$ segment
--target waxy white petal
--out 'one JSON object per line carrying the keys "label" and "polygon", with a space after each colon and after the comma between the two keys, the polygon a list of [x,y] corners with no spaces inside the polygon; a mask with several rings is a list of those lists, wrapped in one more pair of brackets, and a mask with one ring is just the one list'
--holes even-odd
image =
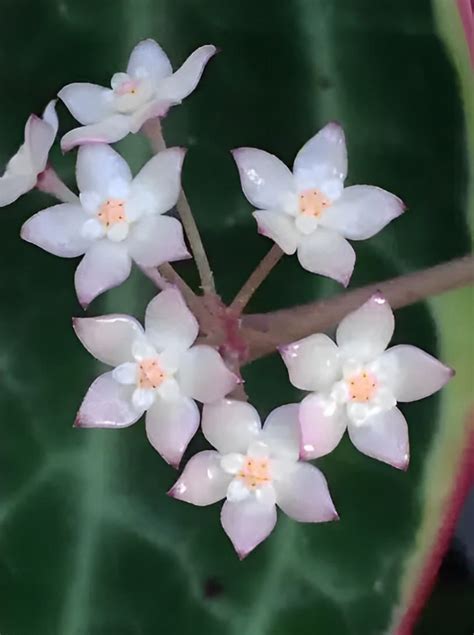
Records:
{"label": "waxy white petal", "polygon": [[381,294],[375,294],[360,307],[346,316],[340,323],[336,332],[336,340],[343,354],[348,357],[353,357],[359,361],[370,361],[377,357],[385,350],[391,339],[394,329],[394,316],[389,304]]}
{"label": "waxy white petal", "polygon": [[294,254],[300,241],[301,237],[296,227],[294,217],[282,212],[271,210],[256,210],[253,214],[258,226],[258,232],[262,235],[271,239],[288,255]]}
{"label": "waxy white petal", "polygon": [[181,187],[181,170],[186,151],[182,148],[176,147],[172,147],[160,152],[147,162],[133,180],[131,194],[132,201],[135,192],[139,197],[141,191],[146,192],[152,205],[150,209],[144,210],[148,213],[153,212],[158,214],[162,214],[168,211],[176,205]]}
{"label": "waxy white petal", "polygon": [[74,118],[83,125],[94,124],[112,115],[112,90],[90,83],[71,83],[60,90],[58,96],[64,103]]}
{"label": "waxy white petal", "polygon": [[137,44],[132,51],[129,60],[127,68],[127,74],[140,79],[143,75],[144,70],[147,76],[156,84],[164,78],[172,74],[172,68],[169,60],[166,54],[158,43],[152,39],[145,39]]}
{"label": "waxy white petal", "polygon": [[35,186],[37,178],[34,173],[16,174],[7,173],[0,177],[0,207],[6,206],[17,200],[20,196],[31,190]]}
{"label": "waxy white petal", "polygon": [[138,378],[138,367],[137,363],[133,362],[125,362],[113,369],[113,378],[119,383],[125,385],[136,385]]}
{"label": "waxy white petal", "polygon": [[76,257],[85,253],[91,244],[91,240],[83,236],[81,230],[87,218],[80,205],[65,203],[48,208],[37,213],[24,223],[21,230],[21,237],[25,240],[40,247],[48,252],[61,257]]}
{"label": "waxy white petal", "polygon": [[103,144],[114,143],[120,140],[130,133],[131,129],[132,120],[129,115],[115,114],[97,123],[73,129],[61,138],[61,149],[66,152],[79,145],[86,144]]}
{"label": "waxy white petal", "polygon": [[297,253],[299,261],[303,268],[313,273],[326,276],[336,280],[345,286],[349,283],[350,278],[352,274],[355,262],[355,252],[349,243],[339,234],[331,230],[319,227],[311,234],[303,237],[298,248]]}
{"label": "waxy white petal", "polygon": [[226,497],[228,501],[233,502],[238,502],[246,499],[251,495],[250,490],[246,487],[242,481],[238,479],[234,479],[229,485],[226,493]]}
{"label": "waxy white petal", "polygon": [[161,292],[153,298],[147,307],[145,315],[145,329],[147,337],[159,351],[171,349],[178,351],[185,351],[194,343],[199,331],[199,325],[193,314],[188,308],[179,290],[175,288],[170,288]]}
{"label": "waxy white petal", "polygon": [[346,429],[348,421],[344,406],[339,405],[322,395],[318,394],[310,394],[301,402],[299,413],[301,444],[300,455],[305,460],[311,460],[329,454],[337,447]]}
{"label": "waxy white petal", "polygon": [[143,328],[137,320],[130,316],[118,314],[112,314],[98,317],[84,318],[73,318],[73,327],[76,334],[83,345],[96,359],[111,366],[118,366],[125,363],[134,361],[132,349],[135,342],[144,337]]}
{"label": "waxy white petal", "polygon": [[187,259],[191,257],[185,245],[182,226],[179,220],[165,216],[153,215],[142,218],[131,226],[127,242],[128,249],[131,256],[140,266],[147,267],[159,266],[165,262],[173,262],[179,260]]}
{"label": "waxy white petal", "polygon": [[149,410],[155,401],[156,395],[155,391],[151,389],[145,388],[137,388],[133,391],[132,398],[132,403],[136,410],[143,412],[145,412]]}
{"label": "waxy white petal", "polygon": [[277,505],[290,517],[300,522],[325,522],[339,519],[329,491],[326,479],[320,470],[308,463],[298,462],[291,473],[283,480],[275,482],[275,487],[277,499]]}
{"label": "waxy white petal", "polygon": [[92,300],[102,293],[119,285],[128,278],[131,270],[131,259],[122,243],[114,243],[104,239],[93,244],[88,250],[76,270],[75,277],[75,287],[79,301],[85,309]]}
{"label": "waxy white petal", "polygon": [[173,103],[179,103],[193,91],[194,91],[201,77],[205,67],[210,58],[216,53],[216,48],[212,45],[203,45],[197,49],[188,57],[180,68],[172,75],[159,82],[158,89],[158,94],[160,99],[169,101]]}
{"label": "waxy white petal", "polygon": [[263,426],[263,431],[260,439],[269,446],[273,455],[288,460],[297,461],[299,454],[300,446],[299,423],[298,418],[299,404],[287,404],[274,409],[268,416]]}
{"label": "waxy white petal", "polygon": [[269,535],[274,528],[277,518],[276,509],[275,505],[266,505],[258,501],[254,496],[251,496],[240,502],[234,502],[226,501],[223,506],[221,512],[221,522],[224,530],[230,539],[240,559],[244,558]]}
{"label": "waxy white petal", "polygon": [[372,237],[390,222],[401,214],[405,208],[403,202],[396,196],[378,187],[361,185],[357,185],[346,188],[339,199],[325,211],[320,220],[321,225],[337,232],[346,238],[353,240],[362,240]]}
{"label": "waxy white petal", "polygon": [[115,181],[130,183],[132,179],[131,171],[127,163],[117,151],[105,144],[82,145],[78,150],[76,166],[76,178],[78,187],[81,192],[95,192],[106,198],[110,195],[110,185]]}
{"label": "waxy white petal", "polygon": [[234,389],[238,381],[237,376],[228,369],[219,353],[211,347],[206,345],[197,345],[184,352],[179,362],[178,380],[181,389],[184,394],[203,403],[210,403],[221,399]]}
{"label": "waxy white petal", "polygon": [[295,187],[292,173],[283,162],[275,156],[262,150],[244,147],[236,149],[232,153],[238,167],[243,191],[250,203],[260,209],[271,209],[285,211],[289,202],[295,195]]}
{"label": "waxy white petal", "polygon": [[216,403],[204,405],[202,416],[202,431],[207,440],[222,454],[237,452],[245,454],[251,442],[257,439],[261,432],[261,422],[257,410],[248,403],[229,399],[224,399]]}
{"label": "waxy white petal", "polygon": [[229,483],[232,477],[224,472],[220,466],[221,456],[215,451],[208,450],[200,452],[192,457],[186,465],[181,476],[169,492],[171,497],[199,506],[203,506],[212,504],[224,498],[226,494]]}
{"label": "waxy white petal", "polygon": [[338,349],[335,343],[326,334],[315,334],[279,348],[279,351],[288,370],[290,382],[296,387],[302,390],[321,391],[328,389],[341,375],[341,363]]}
{"label": "waxy white petal", "polygon": [[98,377],[91,385],[82,403],[75,422],[75,427],[96,428],[120,428],[130,426],[142,416],[143,412],[137,411],[131,404],[131,387],[119,384],[113,377],[113,372],[108,372]]}
{"label": "waxy white petal", "polygon": [[192,438],[198,429],[200,416],[197,406],[193,400],[181,396],[173,400],[158,397],[146,414],[146,434],[151,444],[167,462],[177,468],[183,454]]}
{"label": "waxy white petal", "polygon": [[44,170],[47,163],[48,155],[55,138],[57,129],[42,119],[35,115],[31,115],[27,122],[25,129],[25,145],[29,152],[32,169],[35,174],[38,174]]}
{"label": "waxy white petal", "polygon": [[363,453],[378,460],[389,464],[399,469],[406,470],[409,462],[409,449],[408,428],[405,418],[397,407],[392,410],[371,416],[361,425],[350,423],[348,427],[349,435],[355,447]]}

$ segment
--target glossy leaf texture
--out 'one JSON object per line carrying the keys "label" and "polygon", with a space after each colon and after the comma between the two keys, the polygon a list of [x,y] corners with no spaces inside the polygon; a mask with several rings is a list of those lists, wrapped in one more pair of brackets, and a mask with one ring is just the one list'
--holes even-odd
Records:
{"label": "glossy leaf texture", "polygon": [[[151,635],[158,632],[218,635],[395,634],[406,595],[430,549],[425,526],[437,527],[444,508],[430,482],[452,483],[464,438],[468,393],[463,373],[442,395],[402,407],[410,425],[411,465],[406,474],[360,455],[346,438],[333,454],[318,462],[328,479],[341,521],[317,526],[302,526],[282,516],[275,533],[244,562],[239,562],[219,524],[219,505],[200,509],[170,500],[165,494],[177,476],[146,441],[143,422],[122,431],[73,430],[74,415],[89,384],[101,370],[76,341],[70,317],[82,314],[72,287],[75,262],[55,258],[19,240],[20,223],[51,200],[44,194],[31,194],[1,213],[3,247],[0,256],[0,592],[0,632],[10,635]],[[168,143],[189,147],[183,179],[212,262],[220,292],[228,301],[271,244],[257,234],[229,150],[239,145],[263,148],[290,163],[300,146],[328,120],[340,120],[346,131],[349,153],[349,183],[372,183],[399,194],[410,210],[375,238],[355,245],[358,259],[352,285],[359,285],[428,266],[470,251],[466,213],[469,184],[466,149],[466,123],[456,72],[441,39],[431,4],[426,0],[289,0],[173,1],[19,0],[4,6],[1,25],[0,159],[4,163],[17,147],[28,113],[40,110],[63,85],[75,80],[106,84],[113,73],[124,68],[132,46],[143,37],[155,37],[178,66],[195,47],[210,42],[223,49],[209,65],[199,89],[167,117],[164,127]],[[419,304],[397,312],[396,343],[413,343],[467,372],[466,352],[459,339],[470,322],[463,290],[433,304]],[[301,270],[294,257],[281,262],[249,307],[250,311],[270,310],[337,293],[338,286]],[[249,396],[264,417],[273,407],[301,398],[288,382],[282,361],[275,354],[244,369]],[[141,317],[154,289],[136,271],[126,284],[91,305],[88,315],[121,311]],[[150,154],[146,140],[133,136],[119,145],[137,169]],[[54,152],[53,161],[71,184],[74,157]],[[74,123],[60,106],[62,133]],[[190,262],[179,269],[193,283],[197,282]],[[188,454],[205,446],[203,438],[196,438]],[[443,453],[444,443],[455,437],[458,441]]]}

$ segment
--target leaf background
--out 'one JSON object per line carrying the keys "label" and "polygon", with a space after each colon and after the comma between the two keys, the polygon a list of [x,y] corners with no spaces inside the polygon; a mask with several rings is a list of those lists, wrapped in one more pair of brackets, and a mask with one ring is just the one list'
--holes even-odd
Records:
{"label": "leaf background", "polygon": [[[300,526],[282,516],[272,537],[243,563],[238,562],[218,522],[219,506],[199,510],[168,499],[164,494],[177,476],[146,442],[142,423],[121,432],[72,430],[71,423],[84,392],[101,369],[79,345],[71,329],[70,317],[81,313],[72,285],[75,262],[55,258],[19,240],[20,223],[51,200],[34,192],[2,212],[3,249],[0,254],[0,632],[4,635],[150,635],[158,632],[257,635],[332,633],[339,635],[376,635],[396,632],[399,615],[411,600],[420,568],[431,549],[466,439],[472,364],[472,290],[463,290],[398,311],[395,343],[408,342],[424,348],[458,369],[458,376],[441,395],[403,407],[410,424],[412,462],[406,475],[361,455],[345,439],[335,452],[318,463],[328,478],[342,522],[318,526]],[[152,36],[162,44],[176,67],[198,45],[212,41],[223,50],[209,65],[199,89],[165,120],[167,143],[189,146],[183,181],[211,257],[222,298],[230,299],[270,245],[255,229],[228,150],[241,144],[264,148],[290,163],[300,146],[328,120],[338,119],[346,130],[349,152],[349,183],[374,183],[402,196],[410,210],[376,238],[355,245],[358,257],[353,286],[407,272],[469,252],[469,209],[472,205],[468,147],[472,140],[472,102],[455,3],[402,0],[258,0],[109,0],[98,3],[91,0],[4,0],[0,27],[1,125],[0,161],[6,162],[18,145],[28,113],[39,112],[60,87],[74,80],[107,84],[112,73],[124,67],[132,46],[141,38]],[[337,293],[337,286],[300,270],[294,258],[285,259],[266,282],[248,310],[269,310]],[[472,632],[472,587],[438,589],[416,633],[467,635]],[[301,397],[288,383],[282,363],[273,355],[246,368],[247,391],[262,413]],[[125,285],[92,304],[89,314],[124,311],[141,317],[154,289],[136,272]],[[136,169],[151,155],[145,140],[133,136],[119,145]],[[53,156],[60,172],[72,183],[74,155],[61,156],[57,148]],[[62,133],[74,123],[60,105]],[[182,265],[181,273],[196,283],[192,266]],[[204,446],[197,437],[188,454]],[[444,606],[442,620],[433,617]]]}

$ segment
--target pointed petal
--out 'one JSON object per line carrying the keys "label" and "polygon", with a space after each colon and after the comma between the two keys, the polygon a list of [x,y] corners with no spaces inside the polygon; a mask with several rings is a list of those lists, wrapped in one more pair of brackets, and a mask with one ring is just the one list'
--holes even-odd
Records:
{"label": "pointed petal", "polygon": [[114,367],[134,360],[132,349],[134,343],[144,336],[143,329],[139,322],[130,316],[117,314],[88,318],[73,318],[73,327],[78,338],[91,355],[103,363]]}
{"label": "pointed petal", "polygon": [[224,530],[230,539],[240,559],[243,559],[271,533],[275,526],[277,518],[276,509],[275,505],[266,505],[257,501],[253,495],[244,500],[237,502],[226,501],[223,506],[221,512],[221,522]]}
{"label": "pointed petal", "polygon": [[147,337],[152,344],[160,351],[171,349],[179,351],[185,351],[194,343],[199,331],[199,326],[197,320],[187,306],[179,290],[175,288],[167,288],[154,297],[147,306],[145,316],[145,329]]}
{"label": "pointed petal", "polygon": [[290,460],[296,461],[299,455],[300,447],[299,420],[298,421],[299,404],[287,404],[274,409],[268,416],[263,426],[262,440],[272,448],[273,453]]}
{"label": "pointed petal", "polygon": [[21,230],[21,237],[26,241],[36,245],[48,252],[61,257],[76,257],[85,253],[91,244],[90,240],[82,235],[81,230],[87,218],[80,205],[69,204],[65,203],[53,206],[37,213],[24,223]]}
{"label": "pointed petal", "polygon": [[59,123],[58,117],[56,111],[56,104],[57,100],[54,99],[49,101],[43,112],[42,117],[43,121],[50,125],[54,132],[54,136],[57,134]]}
{"label": "pointed petal", "polygon": [[362,240],[372,237],[390,222],[404,211],[404,204],[398,197],[378,187],[359,185],[346,188],[339,199],[325,211],[320,220],[321,225],[337,232],[346,238],[353,240]]}
{"label": "pointed petal", "polygon": [[169,60],[166,54],[157,42],[152,39],[145,39],[137,44],[132,51],[129,60],[127,68],[127,73],[133,77],[143,77],[143,70],[152,80],[155,84],[160,80],[172,74],[172,68]]}
{"label": "pointed petal", "polygon": [[212,45],[204,45],[195,50],[175,73],[159,82],[158,89],[158,94],[160,99],[178,103],[192,92],[197,86],[206,65],[209,60],[216,52],[216,48]]}
{"label": "pointed petal", "polygon": [[131,195],[132,201],[134,194],[139,197],[141,192],[146,192],[148,200],[150,200],[149,207],[146,211],[161,214],[166,212],[176,205],[181,187],[181,170],[186,151],[185,149],[177,147],[172,147],[158,153],[147,162],[134,179],[132,184]]}
{"label": "pointed petal", "polygon": [[191,257],[184,241],[183,228],[181,222],[174,218],[155,214],[144,218],[131,226],[127,243],[129,252],[134,261],[142,267],[155,267],[164,263],[187,259]]}
{"label": "pointed petal", "polygon": [[358,309],[348,314],[340,323],[336,332],[336,340],[343,353],[349,357],[354,357],[359,361],[369,361],[380,355],[388,345],[394,332],[394,316],[389,304],[381,294],[376,293]]}
{"label": "pointed petal", "polygon": [[243,191],[249,202],[257,208],[264,209],[272,209],[284,211],[295,194],[295,187],[293,175],[286,165],[275,156],[263,150],[243,147],[237,149],[232,152],[233,157],[238,167]]}
{"label": "pointed petal", "polygon": [[103,120],[112,115],[112,104],[113,90],[90,83],[71,83],[60,90],[58,96],[66,106],[74,118],[83,125],[94,124]]}
{"label": "pointed petal", "polygon": [[150,443],[167,462],[177,468],[184,452],[199,426],[199,411],[194,401],[186,397],[179,397],[175,399],[163,399],[158,396],[146,415],[146,433]]}
{"label": "pointed petal", "polygon": [[438,391],[450,380],[454,373],[452,369],[444,365],[438,360],[424,351],[416,347],[408,345],[399,345],[386,350],[380,359],[381,366],[388,374],[390,383],[395,399],[402,402],[408,402],[422,399]]}
{"label": "pointed petal", "polygon": [[302,390],[321,391],[328,389],[341,375],[341,366],[338,348],[334,342],[324,334],[315,334],[280,348],[279,351],[288,370],[290,382],[296,387]]}
{"label": "pointed petal", "polygon": [[208,450],[196,454],[189,460],[178,480],[168,493],[171,497],[199,506],[203,506],[212,504],[224,498],[229,484],[232,479],[232,475],[226,473],[220,468],[221,457],[218,452]]}
{"label": "pointed petal", "polygon": [[282,250],[285,254],[290,255],[294,254],[300,241],[300,234],[295,225],[295,221],[293,217],[285,213],[273,210],[256,210],[253,214],[258,226],[258,232],[262,235],[272,239]]}
{"label": "pointed petal", "polygon": [[301,459],[310,460],[329,454],[337,447],[346,429],[348,421],[344,408],[337,405],[321,395],[314,393],[304,398],[300,406],[299,414],[301,441]]}
{"label": "pointed petal", "polygon": [[261,431],[261,422],[257,410],[248,403],[229,399],[224,399],[215,403],[204,406],[202,416],[202,431],[207,440],[222,454],[226,454],[234,452],[246,453],[250,443],[258,437]]}
{"label": "pointed petal", "polygon": [[332,199],[340,195],[347,172],[347,153],[344,133],[341,126],[333,122],[328,124],[323,128],[304,145],[298,153],[295,159],[293,172],[300,191],[313,187],[319,189]]}
{"label": "pointed petal", "polygon": [[293,471],[283,480],[274,482],[277,496],[277,505],[290,517],[300,522],[324,522],[339,519],[331,497],[326,479],[319,469],[307,463],[297,462]]}
{"label": "pointed petal", "polygon": [[143,412],[137,411],[131,404],[131,387],[122,385],[113,379],[111,371],[100,376],[92,383],[82,403],[75,423],[75,427],[96,428],[118,428],[130,426],[142,416]]}
{"label": "pointed petal", "polygon": [[132,179],[131,171],[127,163],[118,152],[109,146],[104,144],[95,144],[80,147],[77,154],[76,173],[77,184],[80,192],[94,192],[106,197],[109,195],[109,186],[112,181],[121,181],[125,183],[130,183]]}
{"label": "pointed petal", "polygon": [[36,175],[32,173],[30,174],[19,174],[7,173],[0,177],[0,208],[9,205],[16,200],[22,195],[34,188],[36,183]]}
{"label": "pointed petal", "polygon": [[35,115],[31,115],[27,122],[25,130],[25,143],[28,148],[31,162],[34,174],[38,174],[44,170],[46,166],[49,152],[56,136],[56,131],[50,124]]}
{"label": "pointed petal", "polygon": [[297,253],[299,261],[303,268],[313,273],[326,276],[336,280],[345,286],[348,284],[355,264],[355,253],[352,247],[342,236],[331,230],[320,227],[315,231],[302,239]]}
{"label": "pointed petal", "polygon": [[234,389],[238,381],[237,376],[228,369],[219,353],[210,346],[202,345],[197,345],[184,352],[180,360],[177,378],[181,389],[184,394],[203,403],[210,403],[221,399]]}
{"label": "pointed petal", "polygon": [[78,298],[84,309],[100,294],[119,285],[128,278],[131,270],[131,259],[122,243],[113,243],[105,239],[94,243],[88,250],[77,268],[75,275],[75,285]]}
{"label": "pointed petal", "polygon": [[398,407],[391,410],[369,417],[364,424],[356,425],[350,422],[348,428],[350,438],[355,447],[364,454],[402,470],[406,470],[409,462],[409,443],[407,422]]}
{"label": "pointed petal", "polygon": [[121,114],[115,114],[97,123],[75,128],[62,137],[60,146],[64,153],[79,145],[86,144],[99,144],[114,143],[122,139],[130,133],[131,129],[131,117]]}

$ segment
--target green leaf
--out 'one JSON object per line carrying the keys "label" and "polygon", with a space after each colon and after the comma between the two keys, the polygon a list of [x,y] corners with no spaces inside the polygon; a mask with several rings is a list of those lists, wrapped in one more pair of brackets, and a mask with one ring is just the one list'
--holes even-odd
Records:
{"label": "green leaf", "polygon": [[[219,524],[219,505],[199,509],[168,499],[165,494],[177,475],[146,442],[142,422],[123,431],[74,430],[71,424],[86,388],[102,370],[77,342],[69,320],[81,312],[72,287],[75,262],[56,258],[19,240],[20,224],[34,212],[51,203],[46,195],[31,193],[2,213],[0,348],[0,586],[1,592],[0,631],[7,635],[123,635],[165,633],[221,635],[274,635],[328,633],[351,635],[393,634],[410,598],[439,526],[466,435],[468,352],[463,344],[469,327],[469,295],[464,291],[398,311],[395,341],[418,345],[461,371],[444,393],[402,408],[410,424],[412,462],[406,474],[363,456],[345,439],[334,453],[317,463],[327,476],[342,521],[318,526],[300,525],[281,515],[275,533],[244,562],[239,562]],[[176,66],[197,46],[211,41],[223,50],[210,64],[197,91],[165,119],[167,143],[190,147],[184,170],[185,188],[202,232],[223,298],[229,301],[271,244],[257,234],[228,150],[243,145],[264,148],[290,163],[299,147],[327,121],[338,118],[347,132],[351,183],[372,183],[399,194],[410,210],[375,238],[355,245],[358,257],[353,286],[411,271],[466,253],[471,248],[465,215],[469,186],[464,113],[456,73],[442,42],[428,0],[335,0],[242,0],[224,3],[218,0],[125,0],[99,3],[92,0],[16,1],[3,8],[1,25],[1,158],[5,162],[18,146],[27,114],[39,111],[64,84],[77,80],[106,84],[113,72],[124,68],[131,47],[144,36],[159,40]],[[248,310],[271,310],[339,292],[337,285],[302,271],[294,258],[286,258],[263,286]],[[289,384],[281,361],[274,355],[245,368],[248,394],[263,416],[273,407],[302,397]],[[127,312],[141,318],[154,289],[136,271],[127,283],[93,304],[88,314]],[[136,169],[150,155],[146,142],[135,136],[119,144]],[[54,151],[53,160],[72,183],[74,156]],[[61,105],[62,133],[74,124]],[[196,283],[192,264],[185,264],[180,273]],[[454,10],[440,18],[441,30],[456,17]],[[203,446],[202,438],[195,439],[188,455]]]}

